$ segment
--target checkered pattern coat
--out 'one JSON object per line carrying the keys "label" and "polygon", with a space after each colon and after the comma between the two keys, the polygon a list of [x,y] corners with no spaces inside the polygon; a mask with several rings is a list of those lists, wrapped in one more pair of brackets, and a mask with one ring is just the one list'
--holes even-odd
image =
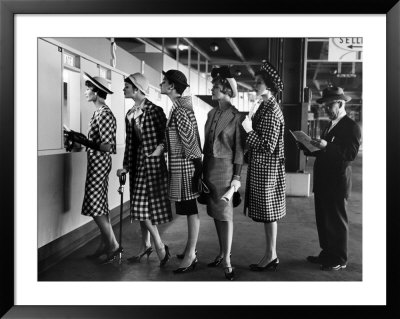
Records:
{"label": "checkered pattern coat", "polygon": [[281,110],[274,97],[272,97],[265,103],[264,101],[259,107],[252,120],[253,131],[249,133],[246,141],[249,148],[249,163],[247,177],[245,203],[245,211],[248,207],[248,216],[256,221],[265,222],[269,222],[278,220],[285,216],[286,212],[285,191],[285,170],[284,147],[284,119]]}
{"label": "checkered pattern coat", "polygon": [[158,145],[164,143],[165,135],[166,117],[162,109],[145,98],[141,124],[141,139],[136,135],[134,126],[137,125],[134,118],[129,119],[133,109],[129,110],[125,119],[126,131],[126,145],[123,165],[128,168],[130,179],[130,199],[131,217],[136,220],[151,220],[152,224],[160,224],[168,222],[172,220],[172,215],[170,202],[168,196],[168,173],[164,155],[148,157],[146,154],[152,154]]}
{"label": "checkered pattern coat", "polygon": [[190,200],[196,198],[201,194],[192,191],[192,179],[195,168],[192,159],[202,157],[197,122],[194,113],[190,96],[186,96],[178,99],[174,104],[169,118],[167,123],[166,136],[167,141],[166,146],[168,154],[169,179],[169,196],[171,200],[176,201]]}
{"label": "checkered pattern coat", "polygon": [[103,152],[87,148],[87,171],[84,197],[81,214],[91,217],[109,214],[108,199],[108,177],[111,170],[112,161],[110,154],[116,154],[116,120],[111,110],[105,104],[95,111],[89,124],[88,139],[98,143],[108,143],[112,145],[110,152]]}

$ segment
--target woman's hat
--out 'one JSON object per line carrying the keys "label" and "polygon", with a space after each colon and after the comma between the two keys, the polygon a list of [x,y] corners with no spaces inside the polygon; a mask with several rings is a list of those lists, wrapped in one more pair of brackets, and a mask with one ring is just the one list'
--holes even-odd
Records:
{"label": "woman's hat", "polygon": [[132,84],[136,86],[139,90],[145,94],[148,94],[149,92],[149,82],[145,76],[144,76],[140,73],[136,73],[129,75],[127,79],[129,79]]}
{"label": "woman's hat", "polygon": [[93,77],[88,74],[89,73],[84,72],[83,77],[87,80],[89,81],[100,90],[108,94],[113,94],[113,92],[109,89],[108,88],[108,84],[107,80],[101,77],[97,76]]}
{"label": "woman's hat", "polygon": [[263,64],[261,67],[259,72],[262,73],[266,74],[274,85],[276,90],[278,91],[282,91],[284,86],[282,81],[278,73],[278,72],[272,64],[267,61],[263,63]]}
{"label": "woman's hat", "polygon": [[326,88],[325,88],[322,93],[322,98],[316,100],[316,102],[320,104],[331,101],[338,100],[343,100],[346,102],[350,101],[352,97],[344,95],[344,91],[341,87],[337,87],[331,86]]}
{"label": "woman's hat", "polygon": [[186,77],[181,71],[172,69],[166,72],[162,71],[162,74],[171,82],[176,83],[189,87],[189,84],[187,83],[187,79]]}
{"label": "woman's hat", "polygon": [[232,98],[236,97],[238,95],[237,86],[236,80],[234,78],[231,74],[231,73],[228,67],[227,66],[223,66],[221,67],[212,69],[211,74],[212,78],[220,77],[227,80],[232,90]]}

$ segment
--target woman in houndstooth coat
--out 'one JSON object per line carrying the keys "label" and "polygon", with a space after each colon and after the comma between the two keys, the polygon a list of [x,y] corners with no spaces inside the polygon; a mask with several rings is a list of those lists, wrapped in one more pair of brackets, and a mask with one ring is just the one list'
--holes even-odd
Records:
{"label": "woman in houndstooth coat", "polygon": [[266,242],[266,249],[263,258],[256,264],[251,264],[250,269],[254,271],[271,270],[276,270],[279,262],[276,251],[277,221],[284,217],[286,213],[285,192],[285,169],[284,146],[284,120],[283,115],[274,95],[283,89],[283,84],[275,68],[267,61],[256,74],[256,92],[262,97],[263,101],[252,118],[248,115],[242,125],[248,134],[246,141],[249,151],[248,157],[249,161],[246,186],[245,206],[248,210],[248,216],[257,222],[264,223],[264,227]]}
{"label": "woman in houndstooth coat", "polygon": [[116,120],[111,110],[105,103],[106,95],[114,93],[108,89],[108,84],[106,79],[99,77],[92,77],[86,73],[84,75],[86,88],[85,95],[88,102],[92,102],[96,108],[89,124],[88,139],[85,135],[69,130],[65,131],[67,150],[70,151],[74,142],[81,144],[87,147],[87,172],[85,186],[85,192],[82,207],[82,214],[86,216],[91,216],[99,227],[101,234],[101,241],[99,246],[95,253],[87,256],[89,258],[96,258],[106,254],[106,258],[100,261],[100,263],[106,263],[111,262],[115,259],[117,255],[121,255],[122,251],[115,237],[109,218],[108,195],[108,180],[112,165],[111,154],[116,154]]}
{"label": "woman in houndstooth coat", "polygon": [[161,107],[154,104],[145,98],[149,85],[148,80],[140,73],[134,73],[125,79],[124,94],[126,98],[132,98],[136,104],[127,112],[125,120],[126,128],[126,144],[123,165],[123,170],[118,170],[117,174],[129,172],[130,180],[130,205],[131,219],[140,221],[141,235],[141,245],[137,254],[129,258],[127,262],[138,262],[145,254],[148,258],[152,251],[150,237],[152,238],[162,267],[168,259],[167,247],[162,241],[156,225],[172,221],[172,215],[170,203],[168,196],[168,174],[163,149],[165,134],[166,117]]}
{"label": "woman in houndstooth coat", "polygon": [[169,176],[169,196],[171,200],[175,201],[176,214],[187,216],[188,230],[188,238],[185,249],[183,254],[176,255],[182,260],[180,266],[173,272],[177,274],[186,272],[194,269],[197,263],[197,259],[195,250],[198,237],[200,223],[197,206],[196,199],[200,194],[198,188],[202,169],[200,141],[196,119],[194,113],[190,96],[182,97],[183,92],[189,86],[185,75],[181,72],[177,70],[171,70],[163,72],[164,78],[160,85],[161,93],[167,95],[173,104],[171,112],[167,122],[166,135],[166,144],[168,156]]}

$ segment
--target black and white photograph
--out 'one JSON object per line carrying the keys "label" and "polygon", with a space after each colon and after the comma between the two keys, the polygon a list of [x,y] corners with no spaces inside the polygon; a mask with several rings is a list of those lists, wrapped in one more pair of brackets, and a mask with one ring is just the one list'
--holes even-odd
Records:
{"label": "black and white photograph", "polygon": [[331,38],[38,38],[38,281],[362,281],[362,191],[363,37]]}
{"label": "black and white photograph", "polygon": [[389,8],[335,9],[289,14],[260,7],[260,14],[215,11],[169,10],[163,5],[153,13],[139,5],[137,13],[128,8],[123,15],[106,1],[93,11],[72,1],[69,10],[54,10],[46,4],[34,14],[19,14],[16,7],[11,41],[2,46],[2,105],[13,103],[13,111],[2,107],[1,132],[15,132],[2,141],[2,150],[13,144],[2,160],[4,182],[13,174],[12,192],[5,191],[6,209],[13,211],[12,223],[6,215],[7,230],[2,236],[14,253],[3,266],[12,298],[3,301],[11,308],[9,316],[48,317],[47,306],[54,307],[54,316],[84,317],[100,313],[98,317],[159,317],[165,315],[204,317],[215,309],[214,315],[223,316],[223,307],[243,317],[255,305],[295,314],[295,305],[300,319],[311,310],[322,314],[324,306],[341,314],[348,305],[364,310],[365,306],[383,306],[393,303],[393,281],[389,282],[394,239],[391,191],[388,183],[397,173],[386,175],[396,157],[393,134],[398,111],[389,111],[398,99],[394,85],[398,78],[398,35],[389,24],[400,23],[397,16],[387,14]]}

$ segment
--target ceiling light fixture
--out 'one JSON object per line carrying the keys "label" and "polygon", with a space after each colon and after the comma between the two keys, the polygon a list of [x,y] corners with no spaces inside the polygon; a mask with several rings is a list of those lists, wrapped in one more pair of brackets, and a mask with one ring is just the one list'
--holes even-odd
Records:
{"label": "ceiling light fixture", "polygon": [[210,50],[213,52],[215,52],[219,50],[219,47],[217,43],[216,42],[212,42],[210,45]]}

